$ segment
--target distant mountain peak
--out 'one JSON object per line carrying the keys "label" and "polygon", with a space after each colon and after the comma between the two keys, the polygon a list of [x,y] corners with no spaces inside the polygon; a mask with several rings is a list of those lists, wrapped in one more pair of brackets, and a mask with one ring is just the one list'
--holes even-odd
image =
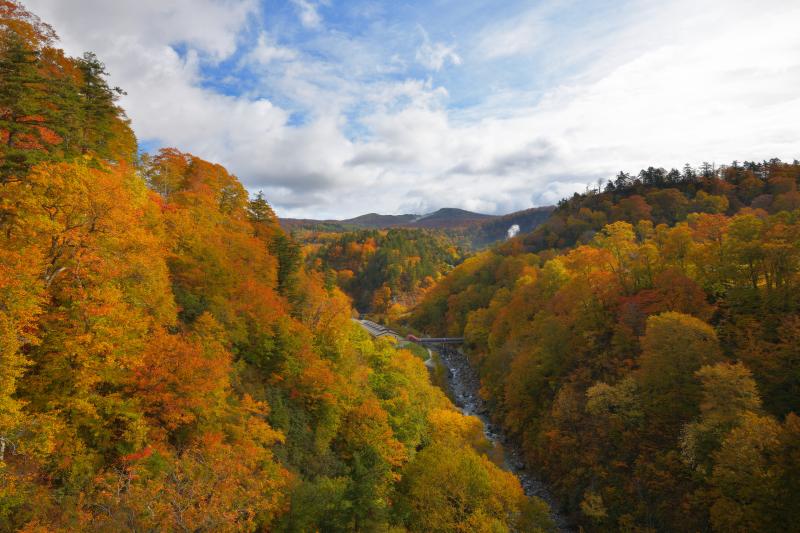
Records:
{"label": "distant mountain peak", "polygon": [[410,226],[417,227],[455,228],[480,222],[489,219],[495,218],[496,216],[473,212],[458,208],[445,207],[431,213],[426,214],[414,220]]}

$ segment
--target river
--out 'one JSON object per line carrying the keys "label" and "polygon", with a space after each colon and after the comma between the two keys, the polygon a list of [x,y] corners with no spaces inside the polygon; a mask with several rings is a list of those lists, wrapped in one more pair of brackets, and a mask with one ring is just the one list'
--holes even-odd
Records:
{"label": "river", "polygon": [[549,504],[551,517],[556,525],[557,531],[566,532],[571,531],[546,486],[524,463],[519,447],[505,436],[500,429],[489,420],[487,406],[478,393],[480,386],[480,380],[477,373],[468,362],[464,354],[455,349],[444,346],[429,348],[429,358],[426,364],[436,375],[436,361],[431,350],[435,350],[440,364],[445,368],[444,372],[446,391],[456,405],[465,415],[477,417],[483,423],[485,436],[496,447],[501,448],[506,468],[518,477],[526,495],[539,497]]}

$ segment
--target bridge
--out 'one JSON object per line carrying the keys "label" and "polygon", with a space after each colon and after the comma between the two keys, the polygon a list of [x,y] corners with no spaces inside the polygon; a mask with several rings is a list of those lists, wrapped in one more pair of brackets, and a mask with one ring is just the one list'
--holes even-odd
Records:
{"label": "bridge", "polygon": [[416,342],[420,344],[463,344],[465,338],[461,337],[451,337],[429,338],[410,338],[414,336],[410,336],[406,338],[412,342]]}
{"label": "bridge", "polygon": [[413,335],[409,335],[405,338],[396,332],[384,326],[369,320],[354,319],[352,320],[360,325],[372,336],[376,338],[383,337],[392,337],[399,341],[405,340],[423,345],[444,344],[462,344],[465,338],[461,337],[445,337],[419,338]]}

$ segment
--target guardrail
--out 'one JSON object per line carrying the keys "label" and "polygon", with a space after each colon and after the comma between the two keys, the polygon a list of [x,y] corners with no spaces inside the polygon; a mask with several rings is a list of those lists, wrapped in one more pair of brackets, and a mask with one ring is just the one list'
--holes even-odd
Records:
{"label": "guardrail", "polygon": [[461,344],[465,341],[463,337],[453,337],[451,338],[421,338],[416,341],[422,344]]}

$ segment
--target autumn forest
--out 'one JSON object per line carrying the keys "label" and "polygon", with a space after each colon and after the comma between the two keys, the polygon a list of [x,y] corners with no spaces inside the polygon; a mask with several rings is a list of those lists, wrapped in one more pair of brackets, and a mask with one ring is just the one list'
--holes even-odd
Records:
{"label": "autumn forest", "polygon": [[[174,147],[144,152],[119,101],[124,89],[110,86],[102,59],[91,53],[72,58],[60,49],[56,31],[16,0],[0,0],[0,531],[138,531],[415,532],[684,531],[745,532],[794,531],[800,523],[800,280],[800,162],[774,160],[622,173],[537,215],[535,228],[505,237],[505,219],[479,229],[283,227],[265,194],[251,192],[226,168]],[[360,315],[414,337],[464,337],[457,353],[476,372],[489,419],[519,451],[527,469],[549,489],[545,500],[526,491],[476,416],[465,416],[431,366],[436,349],[371,335],[356,322]]]}

